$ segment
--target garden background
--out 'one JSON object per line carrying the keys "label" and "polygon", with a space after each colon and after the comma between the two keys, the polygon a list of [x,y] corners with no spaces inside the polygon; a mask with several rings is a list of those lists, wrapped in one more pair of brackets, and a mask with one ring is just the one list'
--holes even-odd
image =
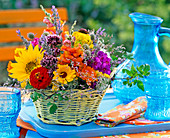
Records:
{"label": "garden background", "polygon": [[[133,45],[134,29],[133,23],[128,15],[133,12],[140,12],[160,17],[164,20],[162,24],[163,27],[170,27],[170,0],[0,0],[0,10],[15,9],[38,8],[40,4],[46,8],[50,8],[53,4],[57,7],[67,7],[69,20],[67,23],[70,27],[74,20],[77,20],[77,24],[76,29],[84,28],[97,30],[101,27],[106,29],[106,31],[109,35],[113,34],[113,41],[116,45],[114,46],[123,44],[127,49],[130,53]],[[159,50],[162,57],[165,63],[169,64],[170,60],[170,39],[166,36],[161,36],[159,40]],[[0,62],[0,86],[7,80],[7,72],[6,70],[7,62]]]}

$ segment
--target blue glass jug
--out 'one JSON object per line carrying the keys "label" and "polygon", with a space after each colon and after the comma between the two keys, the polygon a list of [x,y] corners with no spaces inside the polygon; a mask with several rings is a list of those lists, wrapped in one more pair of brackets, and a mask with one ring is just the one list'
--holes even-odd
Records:
{"label": "blue glass jug", "polygon": [[[168,28],[164,28],[160,26],[163,21],[164,20],[159,17],[158,17],[141,13],[132,13],[128,16],[131,18],[134,23],[134,42],[133,46],[132,51],[135,61],[126,60],[120,65],[118,67],[119,72],[117,73],[116,78],[125,78],[128,76],[120,71],[124,68],[129,68],[133,63],[135,67],[136,66],[139,66],[143,64],[149,64],[150,66],[150,78],[166,78],[170,77],[170,69],[166,63],[165,65],[165,63],[161,57],[158,48],[158,44],[159,36],[164,35],[170,36],[170,29]],[[130,102],[136,98],[140,96],[144,96],[147,92],[141,90],[135,85],[131,87],[130,87],[123,85],[123,80],[118,79],[113,81],[112,84],[113,91],[116,97],[126,104]],[[145,89],[146,87],[148,92],[152,89],[152,85],[148,84],[149,83],[144,83]],[[141,80],[145,82],[145,81],[146,80],[142,79]],[[148,86],[145,85],[150,85]]]}
{"label": "blue glass jug", "polygon": [[0,87],[0,138],[18,138],[20,134],[19,133],[19,129],[16,124],[16,121],[18,116],[21,109],[21,97],[20,90],[15,88],[4,87]]}

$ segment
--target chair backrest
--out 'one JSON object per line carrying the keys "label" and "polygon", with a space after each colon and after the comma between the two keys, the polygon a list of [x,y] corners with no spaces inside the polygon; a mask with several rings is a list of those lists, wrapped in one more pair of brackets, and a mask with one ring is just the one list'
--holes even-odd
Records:
{"label": "chair backrest", "polygon": [[[27,38],[27,33],[31,32],[37,35],[36,36],[36,37],[40,37],[43,31],[46,28],[45,23],[43,27],[42,24],[38,24],[38,23],[42,22],[45,15],[45,13],[40,9],[19,9],[15,10],[0,10],[0,25],[6,25],[9,27],[7,28],[0,28],[0,44],[1,42],[0,49],[0,61],[3,61],[14,60],[14,52],[17,47],[24,47],[23,45],[19,45],[9,46],[11,43],[18,42],[22,42],[22,41],[18,35],[17,36],[16,30],[19,29],[24,37]],[[57,10],[61,19],[61,20],[66,21],[68,20],[67,8],[57,8]],[[16,27],[16,26],[20,25],[24,25],[22,24],[28,24],[27,27]],[[52,9],[47,9],[46,8],[47,12],[52,13],[51,10]],[[64,30],[68,30],[68,26],[65,26]],[[36,26],[33,24],[36,23]],[[14,26],[14,27],[10,27],[10,26]]]}

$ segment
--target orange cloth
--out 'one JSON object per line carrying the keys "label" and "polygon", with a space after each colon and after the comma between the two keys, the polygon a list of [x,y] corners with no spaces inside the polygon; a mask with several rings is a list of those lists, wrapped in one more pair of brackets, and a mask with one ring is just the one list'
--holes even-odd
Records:
{"label": "orange cloth", "polygon": [[17,126],[23,128],[27,129],[28,130],[37,131],[31,126],[33,125],[28,124],[30,123],[24,122],[19,116],[17,119]]}
{"label": "orange cloth", "polygon": [[124,122],[128,120],[130,120],[141,117],[142,116],[143,116],[145,109],[146,111],[147,106],[147,102],[145,97],[139,97],[137,98],[128,104],[126,105],[123,104],[119,105],[116,107],[107,112],[102,114],[98,114],[97,121],[96,119],[95,123],[102,126],[110,127],[113,127],[118,124]]}

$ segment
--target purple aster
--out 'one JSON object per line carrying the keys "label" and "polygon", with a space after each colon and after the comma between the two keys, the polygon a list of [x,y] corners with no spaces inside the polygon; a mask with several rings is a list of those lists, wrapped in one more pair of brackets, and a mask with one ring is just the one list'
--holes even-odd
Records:
{"label": "purple aster", "polygon": [[96,70],[100,67],[102,63],[101,62],[99,58],[98,57],[94,57],[93,60],[92,67]]}
{"label": "purple aster", "polygon": [[106,74],[110,75],[110,72],[111,74],[110,66],[107,65],[109,64],[103,63],[100,69],[100,70],[102,73],[106,73]]}
{"label": "purple aster", "polygon": [[110,64],[111,59],[106,56],[103,56],[101,61],[104,63],[109,64]]}
{"label": "purple aster", "polygon": [[98,52],[97,56],[100,57],[107,56],[107,54],[102,51],[98,51]]}

